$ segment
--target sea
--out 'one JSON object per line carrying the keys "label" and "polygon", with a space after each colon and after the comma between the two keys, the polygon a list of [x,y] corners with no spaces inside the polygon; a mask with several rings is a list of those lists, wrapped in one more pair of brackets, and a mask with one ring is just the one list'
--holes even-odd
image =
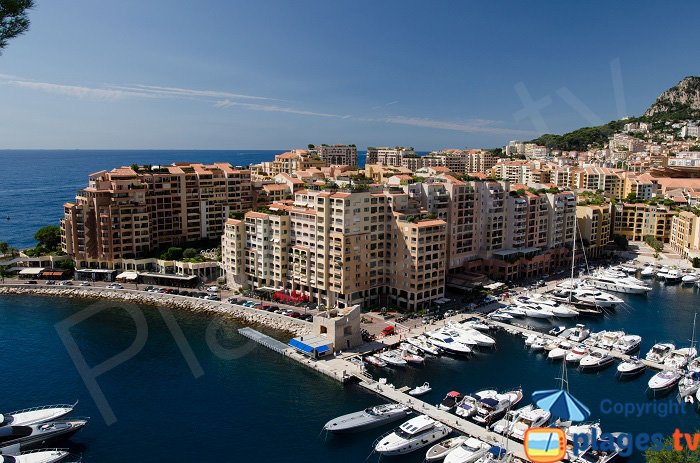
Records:
{"label": "sea", "polygon": [[[381,403],[382,399],[355,386],[344,386],[238,335],[239,323],[216,315],[174,311],[133,304],[83,301],[35,296],[0,296],[0,364],[2,368],[1,413],[38,405],[78,402],[73,415],[90,417],[90,424],[66,443],[71,450],[82,454],[84,462],[247,461],[301,463],[324,461],[356,463],[380,461],[372,451],[372,443],[393,426],[345,436],[325,435],[323,424],[336,416]],[[157,164],[183,160],[210,162],[224,159],[239,165],[270,158],[277,151],[223,152],[160,152],[0,151],[4,169],[0,170],[0,207],[11,218],[0,226],[0,238],[19,246],[31,244],[25,235],[61,216],[61,204],[71,198],[90,172],[138,162]],[[369,370],[376,378],[385,377],[393,385],[414,387],[428,381],[434,390],[423,399],[436,405],[451,390],[468,393],[484,389],[508,390],[522,386],[527,402],[534,391],[560,388],[561,364],[549,362],[543,354],[527,351],[522,338],[498,331],[496,349],[478,353],[468,360],[445,357],[428,359],[424,365],[398,370]],[[674,393],[664,397],[651,397],[646,388],[652,371],[626,382],[615,378],[615,368],[585,374],[570,366],[567,371],[569,391],[591,410],[591,420],[600,421],[603,431],[670,435],[677,428],[690,434],[700,428],[698,412],[692,405],[679,405]],[[626,305],[602,317],[565,322],[569,326],[582,321],[595,330],[620,330],[643,336],[642,354],[656,342],[673,340],[678,346],[690,345],[699,296],[697,288],[653,282],[653,290],[647,296],[625,295]],[[422,462],[423,452],[382,461]],[[545,331],[559,323],[527,321]],[[645,461],[637,450],[627,460],[634,463]],[[267,334],[286,341],[283,333],[263,329]],[[631,416],[614,411],[634,408]]]}

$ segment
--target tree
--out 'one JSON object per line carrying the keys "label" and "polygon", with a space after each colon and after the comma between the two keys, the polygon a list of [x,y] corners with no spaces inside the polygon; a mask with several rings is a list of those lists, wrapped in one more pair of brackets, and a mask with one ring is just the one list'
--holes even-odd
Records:
{"label": "tree", "polygon": [[61,240],[61,236],[60,227],[53,225],[45,226],[39,229],[34,235],[34,239],[38,241],[37,250],[41,252],[54,252],[58,250]]}
{"label": "tree", "polygon": [[309,150],[313,150],[315,147],[315,145],[313,144],[308,144],[307,147]]}
{"label": "tree", "polygon": [[182,253],[183,258],[189,259],[197,257],[198,253],[196,249],[192,248],[188,248],[184,250],[183,255]]}
{"label": "tree", "polygon": [[633,203],[637,201],[637,196],[635,192],[631,192],[627,195],[625,200],[628,202]]}
{"label": "tree", "polygon": [[7,45],[9,40],[22,34],[28,30],[30,22],[26,11],[34,7],[34,0],[0,0],[0,50],[4,49]]}
{"label": "tree", "polygon": [[647,463],[698,463],[700,460],[700,448],[696,448],[695,450],[689,450],[686,445],[686,442],[681,441],[683,448],[682,450],[676,450],[674,447],[675,442],[673,437],[669,436],[664,440],[664,444],[661,449],[657,448],[660,446],[652,446],[645,451],[644,455],[646,459]]}
{"label": "tree", "polygon": [[183,249],[179,247],[169,247],[160,257],[164,260],[177,260],[182,258],[183,254]]}
{"label": "tree", "polygon": [[0,255],[3,255],[8,253],[10,248],[8,243],[6,242],[0,242]]}
{"label": "tree", "polygon": [[622,235],[614,235],[613,237],[613,241],[618,248],[622,250],[626,250],[628,247],[628,240],[626,236]]}
{"label": "tree", "polygon": [[692,264],[693,268],[700,268],[700,257],[694,257],[692,260]]}

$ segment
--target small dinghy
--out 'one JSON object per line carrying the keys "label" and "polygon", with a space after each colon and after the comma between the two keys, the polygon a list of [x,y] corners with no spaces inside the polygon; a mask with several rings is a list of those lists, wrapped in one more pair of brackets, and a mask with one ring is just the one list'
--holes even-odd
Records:
{"label": "small dinghy", "polygon": [[425,459],[426,462],[433,462],[442,460],[451,452],[460,446],[467,440],[467,436],[460,436],[448,439],[447,439],[433,446],[427,451]]}
{"label": "small dinghy", "polygon": [[424,384],[413,389],[408,392],[409,395],[414,396],[420,396],[425,394],[431,391],[432,389],[427,381]]}

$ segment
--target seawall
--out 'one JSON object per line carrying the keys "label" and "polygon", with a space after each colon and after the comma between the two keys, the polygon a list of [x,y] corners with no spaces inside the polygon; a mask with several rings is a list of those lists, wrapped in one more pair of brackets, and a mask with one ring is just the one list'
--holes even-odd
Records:
{"label": "seawall", "polygon": [[285,331],[297,336],[311,333],[312,326],[310,322],[293,318],[283,315],[227,303],[171,294],[155,293],[127,289],[113,290],[100,287],[49,286],[12,284],[0,285],[0,295],[32,295],[69,298],[76,299],[106,299],[124,302],[166,307],[194,312],[210,312],[225,315],[235,319],[247,325],[258,325],[273,329]]}

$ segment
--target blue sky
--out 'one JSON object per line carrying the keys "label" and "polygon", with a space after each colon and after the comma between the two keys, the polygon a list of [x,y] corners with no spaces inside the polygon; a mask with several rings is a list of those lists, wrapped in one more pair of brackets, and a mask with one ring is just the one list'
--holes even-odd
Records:
{"label": "blue sky", "polygon": [[656,95],[687,75],[700,75],[695,15],[683,13],[688,3],[621,2],[423,1],[291,1],[201,1],[162,0],[108,2],[89,0],[37,1],[29,33],[12,41],[0,58],[0,148],[84,148],[283,149],[314,143],[355,143],[362,148],[369,145],[407,145],[422,149],[499,146],[512,139],[529,139],[544,131],[558,133],[589,124],[642,113]]}

